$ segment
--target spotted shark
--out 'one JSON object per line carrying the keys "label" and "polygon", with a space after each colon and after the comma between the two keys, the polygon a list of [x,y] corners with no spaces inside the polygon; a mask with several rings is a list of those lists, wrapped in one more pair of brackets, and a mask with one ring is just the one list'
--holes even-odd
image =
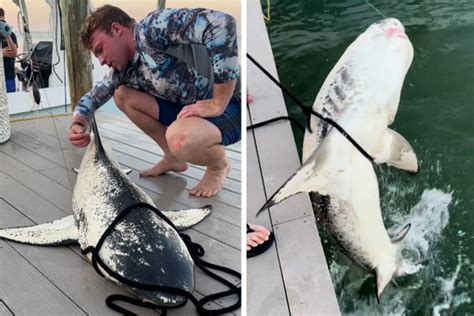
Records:
{"label": "spotted shark", "polygon": [[[408,265],[397,251],[410,226],[403,228],[397,235],[390,238],[383,223],[380,204],[378,182],[372,163],[340,132],[326,122],[313,117],[304,138],[303,164],[271,198],[261,210],[280,202],[297,193],[306,192],[310,195],[315,212],[332,238],[346,256],[365,269],[374,272],[376,276],[376,295],[379,300],[383,290],[393,277],[415,273],[421,267]],[[417,173],[418,167],[416,155],[412,147],[404,137],[388,127],[394,120],[399,104],[404,79],[413,59],[413,48],[401,22],[393,17],[372,24],[347,48],[327,77],[317,96],[312,109],[335,121],[378,163],[384,163],[406,171]]]}
{"label": "spotted shark", "polygon": [[[153,200],[142,190],[128,179],[102,144],[94,119],[91,124],[93,132],[93,140],[87,148],[82,160],[74,189],[72,205],[73,215],[48,223],[27,227],[0,229],[0,238],[12,241],[33,245],[50,246],[63,245],[78,242],[83,251],[96,246],[101,237],[121,211],[138,203],[145,203],[154,206]],[[188,249],[176,230],[163,218],[147,207],[137,207],[123,217],[105,238],[98,255],[108,268],[124,278],[135,282],[151,284],[176,288],[191,293],[194,287],[194,264]],[[105,277],[134,293],[140,299],[163,306],[176,306],[185,302],[185,297],[175,294],[137,289],[121,283],[103,269],[99,268]],[[188,228],[202,221],[211,211],[211,205],[203,208],[177,211],[163,211],[162,213],[180,230]],[[91,260],[91,253],[85,255]]]}

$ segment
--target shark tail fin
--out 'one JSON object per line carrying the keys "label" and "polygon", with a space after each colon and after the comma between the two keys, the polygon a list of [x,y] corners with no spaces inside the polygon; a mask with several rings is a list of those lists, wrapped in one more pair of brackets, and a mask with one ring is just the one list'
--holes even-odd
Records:
{"label": "shark tail fin", "polygon": [[394,274],[397,269],[397,267],[395,263],[390,263],[388,264],[379,265],[375,268],[376,288],[376,295],[377,301],[380,305],[380,299],[383,291],[389,282],[391,281]]}
{"label": "shark tail fin", "polygon": [[292,196],[301,192],[318,192],[323,193],[321,190],[325,183],[325,178],[318,176],[316,171],[314,169],[314,163],[310,160],[303,165],[282,185],[260,209],[257,213],[258,216],[261,212],[265,209],[279,203],[288,198]]}
{"label": "shark tail fin", "polygon": [[171,220],[176,227],[179,231],[184,230],[193,226],[199,223],[211,213],[212,207],[210,204],[205,206],[197,209],[193,209],[174,211],[163,211],[162,213],[170,220]]}
{"label": "shark tail fin", "polygon": [[4,239],[21,243],[35,245],[52,246],[68,244],[77,242],[78,236],[78,231],[75,220],[72,215],[47,223],[25,227],[2,229],[0,231],[0,239]]}

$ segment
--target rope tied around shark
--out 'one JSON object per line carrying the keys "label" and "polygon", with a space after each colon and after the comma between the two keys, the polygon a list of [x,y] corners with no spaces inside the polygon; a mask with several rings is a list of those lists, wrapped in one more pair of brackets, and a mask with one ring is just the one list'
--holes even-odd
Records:
{"label": "rope tied around shark", "polygon": [[[279,82],[259,63],[250,55],[247,52],[247,57],[272,81],[289,97],[297,104],[305,115],[307,119],[307,127],[310,132],[312,132],[310,125],[311,114],[326,122],[335,128],[349,141],[359,150],[362,155],[372,162],[374,161],[374,158],[360,145],[343,128],[333,120],[324,116],[321,114],[315,111],[310,107],[304,106],[302,102],[297,99],[294,95]],[[263,126],[276,121],[284,119],[288,119],[295,124],[304,131],[304,127],[298,122],[292,118],[287,116],[281,116],[276,118],[272,119],[249,126],[247,129],[251,129]]]}
{"label": "rope tied around shark", "polygon": [[[131,205],[122,210],[104,232],[97,243],[95,247],[91,246],[82,251],[83,256],[91,253],[92,257],[92,264],[97,273],[103,277],[105,277],[100,269],[101,268],[111,277],[122,283],[135,288],[148,291],[157,291],[180,295],[190,299],[195,306],[200,315],[217,315],[231,312],[239,308],[241,304],[241,287],[236,286],[229,281],[209,270],[208,268],[220,271],[234,276],[240,279],[242,274],[229,268],[210,263],[200,259],[205,253],[204,249],[200,244],[194,243],[188,235],[184,234],[179,234],[186,246],[195,264],[205,273],[214,279],[228,287],[229,290],[208,295],[199,300],[189,292],[179,288],[154,284],[138,282],[132,280],[124,277],[107,266],[101,258],[99,252],[107,238],[115,228],[129,213],[138,208],[144,208],[153,212],[166,222],[178,233],[176,226],[164,215],[156,208],[149,204],[140,202]],[[125,315],[137,315],[113,302],[118,301],[127,302],[134,305],[149,308],[160,308],[165,316],[167,310],[181,307],[186,303],[186,299],[182,304],[175,306],[163,306],[122,295],[115,294],[107,297],[106,302],[107,306],[112,309]],[[232,305],[218,309],[205,309],[203,304],[232,295],[237,295],[237,301]]]}

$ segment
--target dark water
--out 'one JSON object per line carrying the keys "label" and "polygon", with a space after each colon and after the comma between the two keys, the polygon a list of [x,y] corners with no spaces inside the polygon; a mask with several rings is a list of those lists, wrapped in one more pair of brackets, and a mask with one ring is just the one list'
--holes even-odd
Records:
{"label": "dark water", "polygon": [[[403,254],[413,262],[423,262],[424,268],[415,275],[397,279],[398,286],[390,284],[383,294],[381,304],[377,305],[374,296],[374,278],[342,257],[328,240],[323,243],[341,308],[344,314],[370,315],[375,314],[440,315],[474,315],[474,161],[474,1],[427,1],[371,1],[373,5],[386,15],[396,17],[404,24],[415,51],[414,60],[406,78],[396,119],[392,126],[412,144],[418,156],[420,171],[415,177],[385,166],[375,166],[379,179],[382,214],[388,231],[393,232],[409,221],[413,225],[405,243]],[[281,82],[286,86],[306,105],[312,105],[318,91],[328,73],[350,43],[373,22],[384,18],[364,1],[271,0],[271,20],[267,24]],[[304,122],[304,118],[297,106],[286,98],[289,113]],[[302,132],[294,130],[297,143],[302,146]]]}

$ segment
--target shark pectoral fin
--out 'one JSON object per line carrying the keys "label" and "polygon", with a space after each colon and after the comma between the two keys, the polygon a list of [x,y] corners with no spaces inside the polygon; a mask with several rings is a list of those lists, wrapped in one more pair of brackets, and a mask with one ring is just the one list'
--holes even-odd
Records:
{"label": "shark pectoral fin", "polygon": [[162,212],[176,227],[179,231],[184,230],[193,226],[199,223],[211,213],[212,207],[211,205],[207,205],[203,207],[198,209],[193,209],[174,211],[164,211]]}
{"label": "shark pectoral fin", "polygon": [[21,243],[36,245],[52,246],[68,244],[77,242],[78,236],[78,231],[74,217],[72,215],[47,223],[25,227],[2,229],[0,231],[0,239],[4,239]]}
{"label": "shark pectoral fin", "polygon": [[412,147],[405,138],[396,132],[390,129],[387,129],[384,135],[382,142],[382,147],[375,156],[375,162],[378,163],[387,163],[387,164],[403,170],[416,173],[418,169],[417,157]]}
{"label": "shark pectoral fin", "polygon": [[401,231],[397,233],[397,235],[392,238],[391,241],[394,244],[396,244],[400,242],[405,238],[411,227],[411,224],[409,223],[400,230]]}
{"label": "shark pectoral fin", "polygon": [[383,291],[387,285],[392,279],[392,277],[395,271],[396,271],[396,267],[395,263],[393,264],[383,264],[376,267],[375,266],[376,288],[376,295],[377,301],[380,305],[380,298]]}
{"label": "shark pectoral fin", "polygon": [[318,176],[318,175],[315,169],[315,160],[308,160],[304,165],[300,167],[295,174],[286,181],[260,209],[257,213],[257,215],[266,208],[270,207],[281,202],[286,199],[298,193],[303,192],[318,192],[324,195],[324,191],[322,189],[326,182],[325,177]]}

